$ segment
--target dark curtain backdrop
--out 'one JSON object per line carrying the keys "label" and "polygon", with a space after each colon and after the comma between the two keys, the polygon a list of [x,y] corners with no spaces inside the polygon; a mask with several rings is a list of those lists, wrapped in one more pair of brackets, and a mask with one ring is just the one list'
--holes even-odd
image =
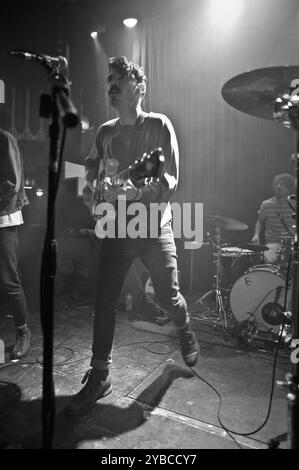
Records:
{"label": "dark curtain backdrop", "polygon": [[176,200],[203,202],[205,214],[215,214],[238,219],[248,224],[248,231],[229,234],[230,238],[249,240],[252,235],[256,214],[261,200],[271,196],[271,182],[274,175],[280,172],[294,172],[290,157],[294,149],[294,132],[270,121],[244,114],[228,105],[221,96],[221,90],[226,81],[239,74],[250,70],[273,66],[299,64],[299,56],[297,49],[299,42],[299,3],[295,0],[232,0],[226,3],[238,5],[237,11],[231,10],[230,17],[211,9],[212,0],[186,3],[186,9],[179,18],[165,15],[143,22],[138,31],[124,31],[117,41],[115,35],[106,44],[107,55],[127,55],[144,65],[149,79],[148,94],[145,104],[145,109],[167,114],[174,124],[179,142],[181,158],[179,190],[176,195]]}
{"label": "dark curtain backdrop", "polygon": [[[279,124],[244,114],[228,105],[221,96],[221,89],[229,79],[247,71],[278,65],[299,65],[299,0],[166,0],[153,3],[137,0],[141,19],[136,30],[126,30],[121,24],[117,6],[121,5],[124,12],[129,0],[58,0],[40,2],[33,0],[18,2],[12,0],[1,7],[0,24],[0,78],[5,79],[7,100],[1,116],[2,122],[10,128],[13,91],[16,99],[16,127],[21,136],[19,140],[25,159],[25,173],[35,175],[43,186],[47,184],[48,139],[35,140],[23,134],[26,129],[26,97],[30,97],[29,118],[31,132],[35,137],[42,125],[47,135],[48,121],[42,123],[38,116],[39,99],[41,92],[49,92],[50,85],[41,66],[9,56],[9,51],[15,48],[26,49],[56,55],[66,55],[69,61],[68,75],[72,83],[72,98],[79,111],[88,118],[94,129],[113,114],[107,105],[106,89],[107,57],[123,54],[144,65],[149,80],[145,110],[166,113],[173,123],[178,137],[180,152],[180,184],[174,199],[183,202],[200,202],[204,204],[204,214],[214,214],[237,219],[246,223],[249,230],[225,233],[226,239],[234,244],[251,239],[258,208],[262,200],[271,196],[271,182],[274,175],[281,172],[294,173],[290,158],[295,149],[294,131],[285,129]],[[57,231],[90,226],[94,224],[76,193],[76,181],[62,181],[57,203]],[[92,130],[87,139],[77,130],[69,132],[69,143],[66,158],[81,164],[88,151]],[[45,222],[45,202],[34,200],[26,210],[25,217],[27,226]],[[89,35],[97,23],[106,24],[106,31],[95,44]],[[190,273],[191,253],[184,252],[185,258]],[[203,265],[206,273],[206,265],[194,259],[194,265]],[[211,230],[205,219],[205,230]]]}
{"label": "dark curtain backdrop", "polygon": [[[39,130],[38,107],[40,93],[49,89],[45,73],[38,65],[8,56],[11,48],[22,48],[46,53],[67,55],[69,60],[68,75],[72,82],[72,96],[80,112],[87,117],[95,128],[112,114],[107,105],[105,81],[107,56],[124,54],[143,64],[150,80],[144,109],[167,114],[175,126],[181,152],[180,185],[175,198],[183,202],[192,201],[203,202],[205,214],[216,214],[239,219],[249,225],[249,232],[230,235],[251,239],[257,209],[261,201],[271,195],[271,179],[279,172],[294,172],[289,159],[295,147],[294,132],[283,128],[279,124],[241,113],[227,104],[221,96],[221,90],[226,81],[243,72],[266,67],[299,63],[298,47],[299,41],[299,0],[188,0],[184,3],[177,0],[160,2],[156,14],[147,4],[147,13],[136,30],[129,31],[122,27],[112,7],[119,3],[123,6],[128,2],[60,1],[39,3],[33,0],[26,0],[19,9],[5,7],[0,18],[1,26],[0,75],[6,81],[7,95],[6,112],[11,110],[12,86],[16,94],[16,126],[19,132],[24,131],[26,115],[25,106],[26,92],[30,89],[30,128],[34,134]],[[26,168],[32,174],[35,168],[45,180],[48,149],[48,142],[21,139],[19,141],[25,154]],[[91,30],[91,18],[105,23],[105,16],[111,10],[113,17],[95,48],[89,34]],[[69,138],[74,141],[74,151],[79,149],[77,132],[70,131]],[[47,132],[47,121],[42,124]],[[88,149],[86,144],[82,161]],[[97,12],[98,4],[103,9]]]}

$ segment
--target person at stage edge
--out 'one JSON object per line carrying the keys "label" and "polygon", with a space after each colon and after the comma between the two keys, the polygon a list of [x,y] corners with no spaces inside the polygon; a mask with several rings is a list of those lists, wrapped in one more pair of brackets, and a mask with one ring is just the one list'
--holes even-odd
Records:
{"label": "person at stage edge", "polygon": [[[7,308],[9,313],[13,316],[16,329],[16,341],[10,355],[12,360],[17,360],[25,356],[29,349],[31,332],[28,326],[28,316],[27,305],[19,271],[18,270],[18,227],[23,224],[22,209],[28,202],[24,189],[23,160],[15,137],[1,127],[0,121],[0,261],[0,292],[1,304]],[[3,81],[1,81],[1,90],[0,107],[4,105],[4,92]]]}
{"label": "person at stage edge", "polygon": [[[151,202],[165,202],[160,221],[160,232],[156,238],[104,237],[99,257],[98,274],[98,286],[95,304],[91,366],[81,382],[86,384],[71,400],[65,410],[66,414],[73,415],[85,412],[93,406],[98,399],[109,394],[112,389],[109,373],[112,362],[112,353],[115,329],[116,306],[125,277],[134,258],[139,257],[149,272],[159,303],[169,314],[176,326],[183,359],[188,367],[195,366],[199,353],[199,345],[191,326],[186,302],[180,291],[178,282],[177,257],[171,222],[171,209],[169,200],[178,185],[179,154],[176,136],[171,122],[165,115],[151,112],[147,113],[142,110],[142,104],[146,91],[147,79],[142,67],[123,57],[109,58],[107,85],[110,104],[118,113],[119,117],[108,121],[101,125],[96,136],[96,144],[97,152],[86,158],[86,184],[82,192],[87,204],[91,204],[94,184],[98,177],[106,177],[104,190],[105,200],[109,202],[117,200],[118,196],[125,196],[127,203],[138,201],[148,207]],[[130,178],[124,185],[113,186],[106,176],[118,173],[144,154],[161,147],[165,160],[163,176],[157,181],[150,180],[140,186],[134,184]]]}

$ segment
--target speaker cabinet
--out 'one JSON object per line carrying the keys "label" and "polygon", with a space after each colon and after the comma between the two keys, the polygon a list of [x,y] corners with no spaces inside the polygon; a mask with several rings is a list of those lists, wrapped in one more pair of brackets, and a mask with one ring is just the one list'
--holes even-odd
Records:
{"label": "speaker cabinet", "polygon": [[213,257],[211,251],[210,245],[206,243],[203,244],[201,248],[192,250],[184,248],[184,239],[176,239],[176,243],[178,256],[178,266],[180,273],[180,284],[184,293],[198,293],[207,291],[212,287],[213,281]]}

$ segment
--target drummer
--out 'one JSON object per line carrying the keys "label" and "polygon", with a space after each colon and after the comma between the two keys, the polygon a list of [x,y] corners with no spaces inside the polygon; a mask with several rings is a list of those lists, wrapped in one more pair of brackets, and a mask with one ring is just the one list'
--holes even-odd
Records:
{"label": "drummer", "polygon": [[251,242],[258,244],[266,244],[268,249],[264,254],[264,261],[267,263],[281,265],[287,263],[289,254],[289,249],[294,236],[294,226],[295,222],[292,216],[293,212],[288,202],[288,196],[295,193],[295,178],[291,175],[286,173],[277,175],[273,178],[272,187],[274,191],[274,196],[262,202],[258,212],[258,218],[255,225],[255,231]]}

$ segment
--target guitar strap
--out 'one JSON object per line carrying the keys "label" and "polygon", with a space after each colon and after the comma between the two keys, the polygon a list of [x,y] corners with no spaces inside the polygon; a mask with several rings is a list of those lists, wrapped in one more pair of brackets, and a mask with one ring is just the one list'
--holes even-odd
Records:
{"label": "guitar strap", "polygon": [[[128,152],[130,156],[130,165],[134,162],[136,158],[140,158],[142,155],[139,154],[137,150],[138,150],[140,140],[146,129],[148,127],[146,118],[149,114],[142,111],[138,117],[133,127],[132,134]],[[97,177],[98,181],[105,176],[105,168],[107,163],[105,158],[101,158],[98,169],[98,173]],[[117,126],[120,125],[118,120]],[[143,124],[143,126],[140,125]],[[143,127],[146,126],[146,128]]]}
{"label": "guitar strap", "polygon": [[[147,113],[146,113],[142,111],[138,117],[134,125],[132,133],[132,136],[129,148],[129,155],[131,155],[131,164],[136,158],[136,156],[140,157],[142,156],[137,153],[138,145],[139,143],[141,138],[144,131],[144,126],[148,125],[147,124],[147,120],[146,119]],[[143,126],[141,126],[141,125],[143,121]]]}
{"label": "guitar strap", "polygon": [[[141,146],[140,145],[140,140],[144,134],[144,131],[147,129],[143,126],[147,126],[147,122],[146,117],[148,114],[143,111],[142,110],[136,121],[133,127],[131,139],[128,152],[129,152],[130,158],[130,164],[131,164],[137,159],[135,158],[139,158],[143,155],[139,155],[138,150]],[[118,203],[116,200],[116,212],[118,209]],[[119,126],[119,121],[118,124]]]}

